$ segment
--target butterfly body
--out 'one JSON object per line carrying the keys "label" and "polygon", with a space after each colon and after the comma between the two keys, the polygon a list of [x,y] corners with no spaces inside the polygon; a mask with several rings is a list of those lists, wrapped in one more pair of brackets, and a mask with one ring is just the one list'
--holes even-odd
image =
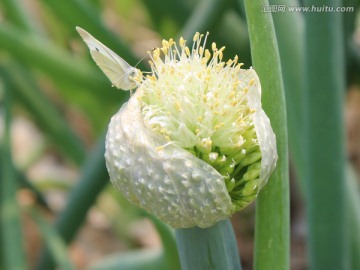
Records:
{"label": "butterfly body", "polygon": [[76,27],[76,29],[90,50],[90,53],[93,59],[100,68],[104,73],[110,80],[113,86],[123,90],[128,90],[136,88],[137,84],[134,78],[142,73],[137,69],[131,66],[123,59],[99,41],[86,31],[80,27]]}

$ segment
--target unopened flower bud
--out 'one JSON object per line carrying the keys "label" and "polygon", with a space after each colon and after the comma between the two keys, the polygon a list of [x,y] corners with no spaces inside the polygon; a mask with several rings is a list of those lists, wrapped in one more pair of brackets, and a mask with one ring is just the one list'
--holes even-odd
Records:
{"label": "unopened flower bud", "polygon": [[106,162],[112,183],[132,202],[148,211],[175,228],[196,226],[208,227],[220,220],[227,218],[253,201],[268,179],[275,166],[277,159],[275,136],[268,119],[261,106],[261,88],[258,76],[253,69],[243,70],[237,62],[237,57],[226,62],[222,62],[224,47],[219,50],[214,42],[211,51],[205,50],[206,34],[204,42],[202,34],[196,33],[192,49],[187,48],[185,39],[180,39],[180,46],[172,40],[162,42],[164,47],[150,51],[152,74],[145,77],[132,78],[138,83],[138,88],[127,103],[113,116],[109,126],[106,142]]}

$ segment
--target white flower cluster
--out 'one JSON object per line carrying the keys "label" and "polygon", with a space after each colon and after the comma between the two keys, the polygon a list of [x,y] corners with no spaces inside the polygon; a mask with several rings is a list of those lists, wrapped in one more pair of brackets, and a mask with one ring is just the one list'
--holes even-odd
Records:
{"label": "white flower cluster", "polygon": [[178,46],[173,40],[163,41],[162,48],[158,48],[150,52],[151,60],[152,74],[145,77],[137,75],[132,78],[139,86],[136,92],[112,119],[108,131],[106,142],[106,160],[111,180],[124,194],[132,202],[144,208],[175,228],[196,226],[208,227],[240,210],[254,200],[261,188],[266,182],[275,166],[277,158],[275,137],[268,118],[261,107],[261,87],[257,74],[253,69],[243,70],[237,62],[238,58],[222,62],[224,47],[218,49],[214,42],[211,47],[212,52],[205,48],[206,38],[196,32],[191,50],[186,46],[186,42],[181,38]]}

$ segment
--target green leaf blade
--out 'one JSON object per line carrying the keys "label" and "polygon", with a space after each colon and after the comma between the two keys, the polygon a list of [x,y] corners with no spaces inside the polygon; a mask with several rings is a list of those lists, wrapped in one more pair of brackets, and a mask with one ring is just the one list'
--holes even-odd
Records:
{"label": "green leaf blade", "polygon": [[290,233],[289,202],[289,180],[288,157],[288,147],[286,123],[286,113],[285,98],[280,61],[276,36],[272,19],[271,13],[262,12],[263,7],[269,5],[267,0],[256,1],[246,0],[245,4],[248,23],[253,64],[254,68],[258,74],[260,79],[263,91],[262,100],[264,109],[270,119],[271,124],[276,135],[278,155],[278,160],[276,169],[266,185],[260,193],[256,203],[255,256],[254,261],[255,269],[259,270],[276,269],[290,269],[290,241],[289,237]]}

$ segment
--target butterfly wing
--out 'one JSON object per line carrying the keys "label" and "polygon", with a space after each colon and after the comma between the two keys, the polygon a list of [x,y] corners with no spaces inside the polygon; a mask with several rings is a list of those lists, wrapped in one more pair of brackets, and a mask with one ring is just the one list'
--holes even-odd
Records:
{"label": "butterfly wing", "polygon": [[135,72],[136,75],[137,69],[131,66],[123,59],[99,41],[86,31],[80,27],[76,27],[76,29],[82,38],[89,48],[93,59],[115,87],[125,90],[133,89],[137,86],[135,82],[131,79],[130,75]]}

